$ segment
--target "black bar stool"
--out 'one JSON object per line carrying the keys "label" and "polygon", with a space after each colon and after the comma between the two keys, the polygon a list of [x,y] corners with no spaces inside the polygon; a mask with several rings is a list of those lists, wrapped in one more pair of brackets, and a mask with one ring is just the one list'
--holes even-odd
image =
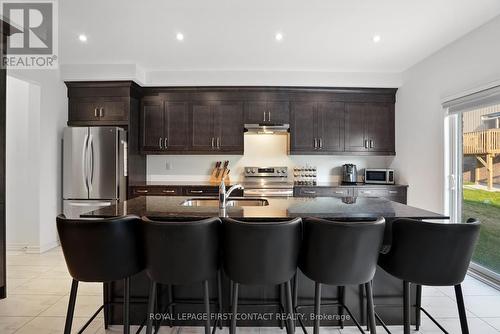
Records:
{"label": "black bar stool", "polygon": [[[77,294],[78,282],[98,282],[107,283],[113,281],[124,280],[123,323],[123,332],[127,334],[130,332],[129,319],[130,277],[144,270],[144,260],[142,254],[140,242],[140,218],[133,216],[125,216],[116,218],[95,220],[69,219],[60,214],[57,218],[57,227],[64,257],[70,274],[73,278],[64,332],[66,334],[70,334],[71,330]],[[96,316],[107,305],[102,305],[78,333],[82,333]]]}
{"label": "black bar stool", "polygon": [[301,240],[301,219],[297,218],[289,221],[239,221],[225,217],[222,224],[223,246],[223,267],[226,274],[232,282],[232,313],[230,334],[235,334],[236,328],[239,288],[240,284],[251,285],[284,285],[285,289],[286,311],[288,315],[286,323],[287,333],[290,334],[294,332],[291,292],[291,280],[296,272]]}
{"label": "black bar stool", "polygon": [[[210,334],[210,319],[209,280],[217,275],[219,290],[220,286],[219,261],[220,255],[219,240],[221,220],[217,218],[211,218],[194,221],[173,218],[168,221],[153,221],[143,216],[143,230],[146,264],[146,271],[151,281],[149,296],[147,323],[147,333],[151,334],[153,325],[153,315],[155,311],[155,304],[157,284],[176,285],[181,285],[197,283],[202,283],[204,293],[205,321],[205,334]],[[220,290],[219,291],[219,313],[222,309]],[[182,303],[173,301],[166,307]],[[214,332],[219,317],[217,317]]]}
{"label": "black bar stool", "polygon": [[381,254],[379,260],[379,266],[387,272],[403,281],[403,304],[404,334],[410,334],[410,284],[417,284],[416,314],[417,330],[420,326],[420,311],[423,311],[444,333],[448,333],[421,305],[422,285],[437,286],[454,286],[462,331],[463,334],[469,333],[461,285],[466,275],[479,233],[480,223],[473,219],[469,219],[467,223],[435,223],[409,219],[398,219],[393,222],[392,229],[392,244],[390,250],[385,254]]}
{"label": "black bar stool", "polygon": [[[299,267],[306,276],[315,282],[314,325],[314,334],[319,334],[320,322],[319,318],[321,305],[321,285],[326,284],[341,287],[339,302],[331,305],[337,305],[346,310],[353,320],[360,331],[364,333],[363,329],[350,310],[344,303],[346,285],[358,285],[363,284],[366,290],[369,309],[368,319],[370,323],[375,325],[372,288],[371,282],[375,274],[378,256],[382,244],[385,225],[383,217],[373,221],[336,221],[313,218],[305,218],[303,224],[304,228],[303,241]],[[376,327],[372,325],[370,333],[376,333]],[[297,309],[304,307],[311,307],[311,305],[298,305]],[[302,327],[305,333],[305,328],[301,321]]]}

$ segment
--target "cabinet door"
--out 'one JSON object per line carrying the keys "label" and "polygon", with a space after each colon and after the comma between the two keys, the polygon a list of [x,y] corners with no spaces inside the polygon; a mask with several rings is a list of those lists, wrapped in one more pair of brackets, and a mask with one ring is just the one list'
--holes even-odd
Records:
{"label": "cabinet door", "polygon": [[288,123],[290,122],[290,110],[288,101],[272,101],[267,103],[267,123],[277,124]]}
{"label": "cabinet door", "polygon": [[116,98],[103,98],[98,101],[99,105],[99,121],[127,121],[128,119],[129,106],[129,102],[127,98],[122,98],[118,97]]}
{"label": "cabinet door", "polygon": [[315,107],[316,103],[312,102],[291,102],[291,152],[301,152],[306,153],[315,151],[316,126]]}
{"label": "cabinet door", "polygon": [[319,142],[319,151],[336,152],[342,152],[344,149],[344,103],[336,102],[322,102],[317,104],[317,127]]}
{"label": "cabinet door", "polygon": [[167,151],[185,151],[188,147],[188,102],[169,102],[165,101],[164,106],[164,149]]}
{"label": "cabinet door", "polygon": [[371,104],[367,106],[365,113],[366,128],[367,130],[370,151],[381,152],[387,152],[391,153],[395,152],[395,144],[394,105],[378,103],[380,104]]}
{"label": "cabinet door", "polygon": [[129,102],[127,98],[119,97],[111,97],[107,98],[97,97],[85,97],[81,98],[72,98],[69,102],[69,122],[75,122],[96,121],[103,122],[103,126],[108,122],[125,122],[128,120],[129,106]]}
{"label": "cabinet door", "polygon": [[153,100],[146,100],[142,102],[142,124],[141,128],[142,132],[141,141],[142,150],[152,152],[161,151],[163,147],[164,127],[164,118],[163,103],[160,98]]}
{"label": "cabinet door", "polygon": [[192,118],[190,135],[191,133],[191,150],[196,151],[211,151],[215,149],[214,120],[212,103],[196,102],[192,104]]}
{"label": "cabinet door", "polygon": [[238,152],[243,153],[244,139],[243,116],[243,105],[239,102],[221,102],[214,106],[215,132],[217,150],[222,151],[239,153]]}
{"label": "cabinet door", "polygon": [[345,151],[349,152],[353,152],[368,151],[368,147],[367,142],[368,138],[367,136],[365,127],[366,123],[365,119],[366,103],[345,103]]}
{"label": "cabinet door", "polygon": [[98,110],[99,104],[95,99],[91,98],[74,98],[69,100],[69,109],[68,120],[69,122],[88,121],[95,121],[99,120],[98,114]]}
{"label": "cabinet door", "polygon": [[267,123],[267,102],[263,101],[251,101],[245,103],[245,123],[258,124]]}

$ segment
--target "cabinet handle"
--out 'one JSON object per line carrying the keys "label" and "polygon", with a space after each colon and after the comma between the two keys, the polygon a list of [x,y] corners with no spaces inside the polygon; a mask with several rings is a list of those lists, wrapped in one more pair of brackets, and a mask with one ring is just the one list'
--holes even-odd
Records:
{"label": "cabinet handle", "polygon": [[319,149],[322,149],[323,148],[322,143],[322,138],[320,138],[318,139],[319,145]]}
{"label": "cabinet handle", "polygon": [[270,123],[271,119],[271,113],[272,112],[268,111],[268,120]]}
{"label": "cabinet handle", "polygon": [[342,191],[335,191],[335,194],[344,194],[344,192]]}
{"label": "cabinet handle", "polygon": [[97,117],[98,117],[98,111],[97,113],[98,108],[96,107],[94,110],[94,116]]}
{"label": "cabinet handle", "polygon": [[316,194],[316,191],[313,191],[303,190],[303,193],[306,194]]}
{"label": "cabinet handle", "polygon": [[191,190],[188,192],[193,193],[200,194],[204,192],[201,190]]}
{"label": "cabinet handle", "polygon": [[214,137],[212,137],[211,140],[211,146],[213,150],[214,148]]}
{"label": "cabinet handle", "polygon": [[399,191],[391,190],[388,192],[391,194],[397,194],[398,192]]}
{"label": "cabinet handle", "polygon": [[373,148],[373,140],[370,140],[369,143],[370,148]]}
{"label": "cabinet handle", "polygon": [[166,136],[164,139],[164,149],[167,149],[168,147],[168,140]]}
{"label": "cabinet handle", "polygon": [[103,117],[104,115],[104,109],[102,106],[99,110],[99,117]]}
{"label": "cabinet handle", "polygon": [[220,149],[220,137],[217,137],[216,140],[216,145],[217,149]]}
{"label": "cabinet handle", "polygon": [[162,139],[160,136],[159,141],[159,148],[162,149],[163,149],[162,144]]}
{"label": "cabinet handle", "polygon": [[371,192],[372,191],[364,190],[366,191],[361,191],[362,194],[370,194]]}
{"label": "cabinet handle", "polygon": [[317,149],[317,139],[315,138],[314,137],[313,142],[314,149]]}
{"label": "cabinet handle", "polygon": [[176,193],[176,191],[174,190],[162,190],[162,193]]}
{"label": "cabinet handle", "polygon": [[364,147],[367,148],[368,148],[368,140],[364,140]]}
{"label": "cabinet handle", "polygon": [[263,121],[266,122],[266,113],[264,110],[263,115]]}
{"label": "cabinet handle", "polygon": [[136,193],[148,193],[148,190],[135,190]]}

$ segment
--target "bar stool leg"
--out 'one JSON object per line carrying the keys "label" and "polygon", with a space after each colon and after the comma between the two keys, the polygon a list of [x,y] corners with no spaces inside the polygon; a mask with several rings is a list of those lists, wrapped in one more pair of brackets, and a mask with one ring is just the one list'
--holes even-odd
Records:
{"label": "bar stool leg", "polygon": [[104,317],[104,328],[107,329],[108,329],[109,325],[109,314],[110,310],[109,301],[109,283],[105,282],[103,284],[103,291]]}
{"label": "bar stool leg", "polygon": [[315,285],[315,295],[314,312],[315,316],[314,323],[314,328],[313,333],[315,334],[319,334],[320,321],[319,317],[320,315],[321,295],[321,283],[316,282]]}
{"label": "bar stool leg", "polygon": [[236,334],[236,320],[237,312],[238,296],[238,292],[239,284],[233,281],[232,286],[232,305],[231,303],[232,309],[232,314],[230,330],[230,334]]}
{"label": "bar stool leg", "polygon": [[147,321],[147,325],[146,334],[152,334],[155,304],[156,294],[156,286],[157,286],[156,282],[152,281],[151,281],[150,285],[149,294],[148,306]]}
{"label": "bar stool leg", "polygon": [[344,286],[340,286],[338,287],[339,303],[340,303],[339,308],[339,314],[340,316],[339,325],[342,330],[344,327],[344,321],[343,317],[344,315],[345,295],[345,288]]}
{"label": "bar stool leg", "polygon": [[205,334],[210,334],[211,320],[210,308],[209,293],[209,289],[208,280],[204,280],[206,281],[203,281],[204,295],[204,302],[206,318],[205,323]]}
{"label": "bar stool leg", "polygon": [[221,272],[222,271],[218,270],[217,275],[217,283],[218,303],[218,310],[219,314],[218,317],[220,317],[218,321],[219,325],[219,329],[221,330],[223,329],[222,318],[223,309],[222,298],[222,283]]}
{"label": "bar stool leg", "polygon": [[169,315],[170,313],[169,327],[173,328],[173,321],[172,319],[174,311],[173,306],[172,304],[174,299],[173,294],[173,287],[172,285],[168,285],[167,287],[168,295],[168,301],[169,305],[168,309]]}
{"label": "bar stool leg", "polygon": [[404,280],[403,285],[403,312],[404,330],[404,334],[410,334],[410,282]]}
{"label": "bar stool leg", "polygon": [[368,312],[367,317],[368,315],[367,323],[369,323],[369,327],[370,331],[371,334],[376,334],[376,326],[374,310],[373,293],[373,291],[371,281],[365,283],[365,286],[367,298]]}
{"label": "bar stool leg", "polygon": [[130,278],[125,278],[124,281],[124,296],[123,317],[123,333],[125,334],[129,334],[130,332],[129,314],[130,298]]}
{"label": "bar stool leg", "polygon": [[421,309],[422,289],[422,285],[417,285],[416,290],[416,306],[415,310],[416,326],[416,330],[418,331],[420,327],[421,323]]}
{"label": "bar stool leg", "polygon": [[286,301],[287,317],[286,324],[287,322],[287,334],[294,334],[295,332],[295,328],[293,318],[294,312],[292,303],[291,288],[291,284],[288,280],[285,284],[285,297]]}
{"label": "bar stool leg", "polygon": [[454,285],[458,309],[461,327],[462,334],[469,334],[469,332],[466,314],[463,295],[460,283],[459,285]]}
{"label": "bar stool leg", "polygon": [[[286,284],[280,284],[278,285],[279,299],[279,304],[280,312],[282,315],[285,311],[283,308],[283,289],[285,285]],[[283,321],[283,317],[280,317],[280,329],[282,329],[286,326],[284,326],[285,322]]]}
{"label": "bar stool leg", "polygon": [[78,281],[74,279],[72,281],[70,296],[69,301],[66,318],[65,326],[64,330],[64,334],[70,334],[71,332],[72,323],[74,315],[74,311],[75,307],[77,293],[78,287]]}

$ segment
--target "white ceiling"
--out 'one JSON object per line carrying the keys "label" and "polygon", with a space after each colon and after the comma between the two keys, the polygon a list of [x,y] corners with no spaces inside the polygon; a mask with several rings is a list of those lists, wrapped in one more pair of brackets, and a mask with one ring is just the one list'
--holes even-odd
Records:
{"label": "white ceiling", "polygon": [[[208,71],[227,70],[362,72],[402,72],[439,49],[500,14],[500,0],[257,0],[151,0],[135,1],[113,0],[60,0],[59,5],[59,51],[62,64],[136,64],[147,71],[172,70]],[[81,43],[77,38],[83,32],[89,37],[87,43]],[[277,42],[274,36],[277,31],[284,33],[283,41]],[[178,42],[175,37],[178,31],[185,35],[184,41]],[[381,42],[376,44],[371,40],[375,34],[381,35]]]}

